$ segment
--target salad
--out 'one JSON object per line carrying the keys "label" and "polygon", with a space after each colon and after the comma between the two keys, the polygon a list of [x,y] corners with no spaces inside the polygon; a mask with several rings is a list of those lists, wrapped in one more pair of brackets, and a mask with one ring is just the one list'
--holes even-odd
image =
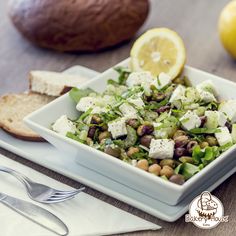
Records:
{"label": "salad", "polygon": [[117,80],[108,79],[106,90],[102,93],[98,93],[89,88],[85,89],[74,88],[68,93],[74,101],[77,109],[80,113],[79,117],[74,120],[69,119],[65,114],[52,124],[52,130],[69,138],[92,147],[163,179],[181,185],[190,178],[214,160],[236,142],[236,100],[218,101],[216,89],[212,81],[208,80],[201,83],[196,86],[192,86],[187,77],[183,76],[172,80],[170,76],[161,72],[158,77],[154,77],[151,73],[146,71],[138,72],[133,72],[128,68],[119,67],[114,69],[118,72]]}

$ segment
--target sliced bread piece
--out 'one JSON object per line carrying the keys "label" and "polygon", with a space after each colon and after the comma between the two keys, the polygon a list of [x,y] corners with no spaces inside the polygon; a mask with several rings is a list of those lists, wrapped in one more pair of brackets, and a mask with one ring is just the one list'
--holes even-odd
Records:
{"label": "sliced bread piece", "polygon": [[10,94],[0,97],[0,127],[7,132],[15,137],[23,140],[32,141],[44,141],[44,139],[27,127],[23,122],[23,118],[27,115],[34,111],[53,100],[55,98],[49,96],[33,93],[26,94],[25,92],[20,94]]}
{"label": "sliced bread piece", "polygon": [[75,87],[87,81],[87,78],[86,78],[79,76],[72,75],[54,72],[44,71],[31,71],[29,75],[29,79],[30,89],[31,91],[52,96],[59,96],[67,92],[73,87]]}

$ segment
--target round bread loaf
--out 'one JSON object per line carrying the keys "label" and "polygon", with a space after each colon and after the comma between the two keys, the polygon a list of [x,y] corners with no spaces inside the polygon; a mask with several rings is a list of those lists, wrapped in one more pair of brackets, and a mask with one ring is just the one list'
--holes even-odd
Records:
{"label": "round bread loaf", "polygon": [[34,43],[42,47],[49,48],[61,51],[96,51],[119,44],[124,41],[128,40],[134,35],[144,22],[148,14],[149,8],[149,4],[148,0],[139,0],[137,1],[131,0],[47,0],[9,0],[9,14],[16,28],[28,39]]}

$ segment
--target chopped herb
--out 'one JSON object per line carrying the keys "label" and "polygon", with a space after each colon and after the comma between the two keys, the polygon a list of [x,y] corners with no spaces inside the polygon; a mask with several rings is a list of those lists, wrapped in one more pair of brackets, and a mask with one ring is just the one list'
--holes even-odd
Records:
{"label": "chopped herb", "polygon": [[125,85],[126,81],[128,77],[131,72],[130,69],[123,67],[117,67],[113,69],[119,73],[118,82],[119,85]]}
{"label": "chopped herb", "polygon": [[67,132],[66,137],[70,138],[81,143],[85,143],[85,141],[81,139],[76,135],[70,132]]}
{"label": "chopped herb", "polygon": [[89,116],[93,109],[91,108],[88,109],[88,110],[81,115],[77,121],[78,123],[78,121],[82,121],[87,117]]}
{"label": "chopped herb", "polygon": [[220,129],[214,128],[193,128],[195,129],[191,129],[189,132],[189,133],[196,134],[212,134],[220,132]]}
{"label": "chopped herb", "polygon": [[213,102],[210,103],[206,106],[206,110],[214,110],[212,111],[217,110],[218,110],[219,104],[219,103],[213,101]]}
{"label": "chopped herb", "polygon": [[167,98],[158,103],[156,102],[150,103],[145,106],[145,109],[150,110],[154,110],[158,109],[163,106],[164,106],[168,103],[168,99]]}
{"label": "chopped herb", "polygon": [[119,116],[115,113],[112,111],[106,113],[104,112],[100,114],[102,118],[102,120],[105,122],[103,123],[107,123],[118,118]]}
{"label": "chopped herb", "polygon": [[115,86],[119,86],[119,83],[116,81],[112,79],[109,79],[107,82],[107,84],[110,84]]}

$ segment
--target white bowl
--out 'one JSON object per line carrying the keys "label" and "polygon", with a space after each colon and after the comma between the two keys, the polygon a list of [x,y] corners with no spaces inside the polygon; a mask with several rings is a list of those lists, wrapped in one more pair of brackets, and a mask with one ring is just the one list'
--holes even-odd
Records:
{"label": "white bowl", "polygon": [[[39,134],[58,149],[67,153],[68,158],[74,158],[75,164],[83,165],[133,189],[147,195],[171,205],[175,205],[195,189],[196,189],[219,171],[224,165],[230,165],[236,152],[235,145],[225,152],[215,160],[181,186],[171,183],[128,164],[120,160],[110,156],[102,152],[56,133],[50,129],[52,123],[62,115],[66,114],[73,119],[79,115],[75,108],[75,104],[67,94],[53,101],[49,104],[34,112],[24,119],[25,123],[33,130]],[[188,76],[193,85],[197,84],[205,80],[210,79],[214,82],[216,88],[220,95],[219,99],[236,99],[236,84],[232,82],[193,68],[185,66],[183,74]],[[99,92],[104,91],[108,79],[116,79],[118,74],[111,68],[80,87],[83,88],[89,87]],[[116,66],[128,66],[130,58],[125,60]]]}

